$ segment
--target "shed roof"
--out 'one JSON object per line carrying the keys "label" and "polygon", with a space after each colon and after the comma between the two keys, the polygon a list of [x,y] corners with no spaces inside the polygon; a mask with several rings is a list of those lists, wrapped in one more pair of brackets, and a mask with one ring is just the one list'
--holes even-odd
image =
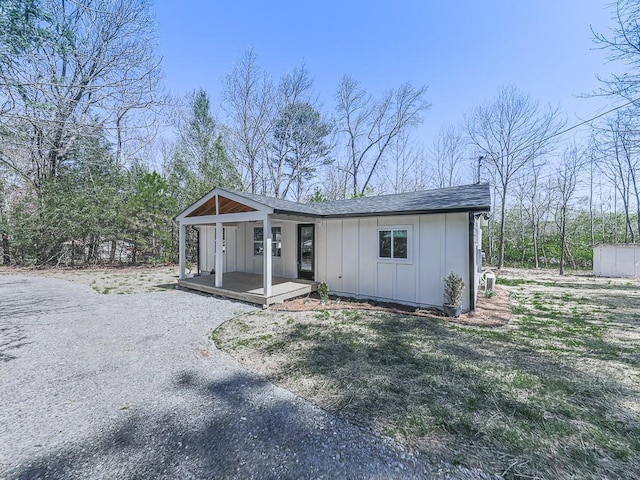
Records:
{"label": "shed roof", "polygon": [[221,189],[273,209],[274,213],[304,215],[319,217],[341,217],[383,215],[406,214],[439,213],[471,211],[489,211],[491,203],[489,183],[484,183],[429,190],[394,194],[315,203],[300,203],[277,198],[243,192]]}

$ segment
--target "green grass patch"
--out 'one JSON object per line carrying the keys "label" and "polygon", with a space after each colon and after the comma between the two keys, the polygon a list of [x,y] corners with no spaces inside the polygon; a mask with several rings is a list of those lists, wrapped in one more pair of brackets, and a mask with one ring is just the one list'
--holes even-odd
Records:
{"label": "green grass patch", "polygon": [[354,423],[369,427],[422,451],[432,458],[498,473],[507,478],[575,478],[588,479],[640,477],[640,421],[635,413],[640,407],[640,368],[638,330],[640,299],[621,294],[628,312],[625,327],[635,335],[621,335],[619,317],[605,305],[615,301],[615,292],[587,297],[573,286],[561,282],[531,283],[515,279],[512,283],[514,321],[502,328],[489,328],[455,325],[439,319],[354,310],[290,313],[269,312],[277,326],[258,315],[229,321],[214,333],[217,346],[232,352],[242,350],[241,357],[265,370],[271,379]]}
{"label": "green grass patch", "polygon": [[512,286],[516,286],[523,285],[529,283],[533,283],[532,281],[523,279],[503,277],[501,276],[497,276],[496,279],[496,283],[499,285]]}

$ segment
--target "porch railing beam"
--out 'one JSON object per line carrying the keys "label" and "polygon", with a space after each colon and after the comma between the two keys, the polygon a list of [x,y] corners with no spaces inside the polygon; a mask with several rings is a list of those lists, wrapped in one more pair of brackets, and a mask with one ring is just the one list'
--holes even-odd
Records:
{"label": "porch railing beam", "polygon": [[265,214],[268,214],[272,212],[241,212],[237,213],[233,213],[217,215],[211,215],[188,217],[180,220],[180,224],[191,225],[213,224],[224,221],[226,223],[232,222],[255,221],[259,221],[264,219]]}

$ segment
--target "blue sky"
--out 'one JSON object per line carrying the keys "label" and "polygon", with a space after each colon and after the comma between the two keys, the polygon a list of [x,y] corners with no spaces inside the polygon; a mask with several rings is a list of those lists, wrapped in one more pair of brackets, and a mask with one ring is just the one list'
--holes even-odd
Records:
{"label": "blue sky", "polygon": [[589,27],[604,32],[612,23],[608,0],[535,0],[367,1],[213,1],[193,1],[157,0],[155,7],[159,38],[159,51],[163,58],[167,87],[178,96],[202,86],[217,103],[223,78],[246,47],[254,47],[263,68],[275,78],[303,61],[315,79],[314,86],[327,111],[333,108],[333,95],[342,75],[347,72],[375,94],[408,81],[429,86],[428,99],[433,106],[426,114],[420,136],[428,143],[443,123],[457,123],[479,103],[491,99],[502,85],[513,84],[542,103],[562,107],[569,126],[603,110],[610,100],[576,98],[597,88],[596,73],[605,76],[615,67],[606,63],[606,53],[595,48]]}

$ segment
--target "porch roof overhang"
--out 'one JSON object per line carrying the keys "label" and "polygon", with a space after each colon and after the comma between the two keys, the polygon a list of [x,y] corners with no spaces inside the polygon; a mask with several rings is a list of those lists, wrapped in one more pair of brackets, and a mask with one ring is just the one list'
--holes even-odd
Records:
{"label": "porch roof overhang", "polygon": [[258,221],[264,220],[267,215],[271,216],[275,219],[308,222],[323,216],[316,212],[317,206],[311,205],[299,204],[285,200],[234,192],[220,188],[216,188],[175,217],[176,222],[183,225],[205,225],[209,224]]}
{"label": "porch roof overhang", "polygon": [[240,196],[232,192],[216,188],[204,196],[199,200],[175,217],[176,222],[183,225],[196,225],[263,220],[268,215],[273,214],[274,209],[258,202]]}

